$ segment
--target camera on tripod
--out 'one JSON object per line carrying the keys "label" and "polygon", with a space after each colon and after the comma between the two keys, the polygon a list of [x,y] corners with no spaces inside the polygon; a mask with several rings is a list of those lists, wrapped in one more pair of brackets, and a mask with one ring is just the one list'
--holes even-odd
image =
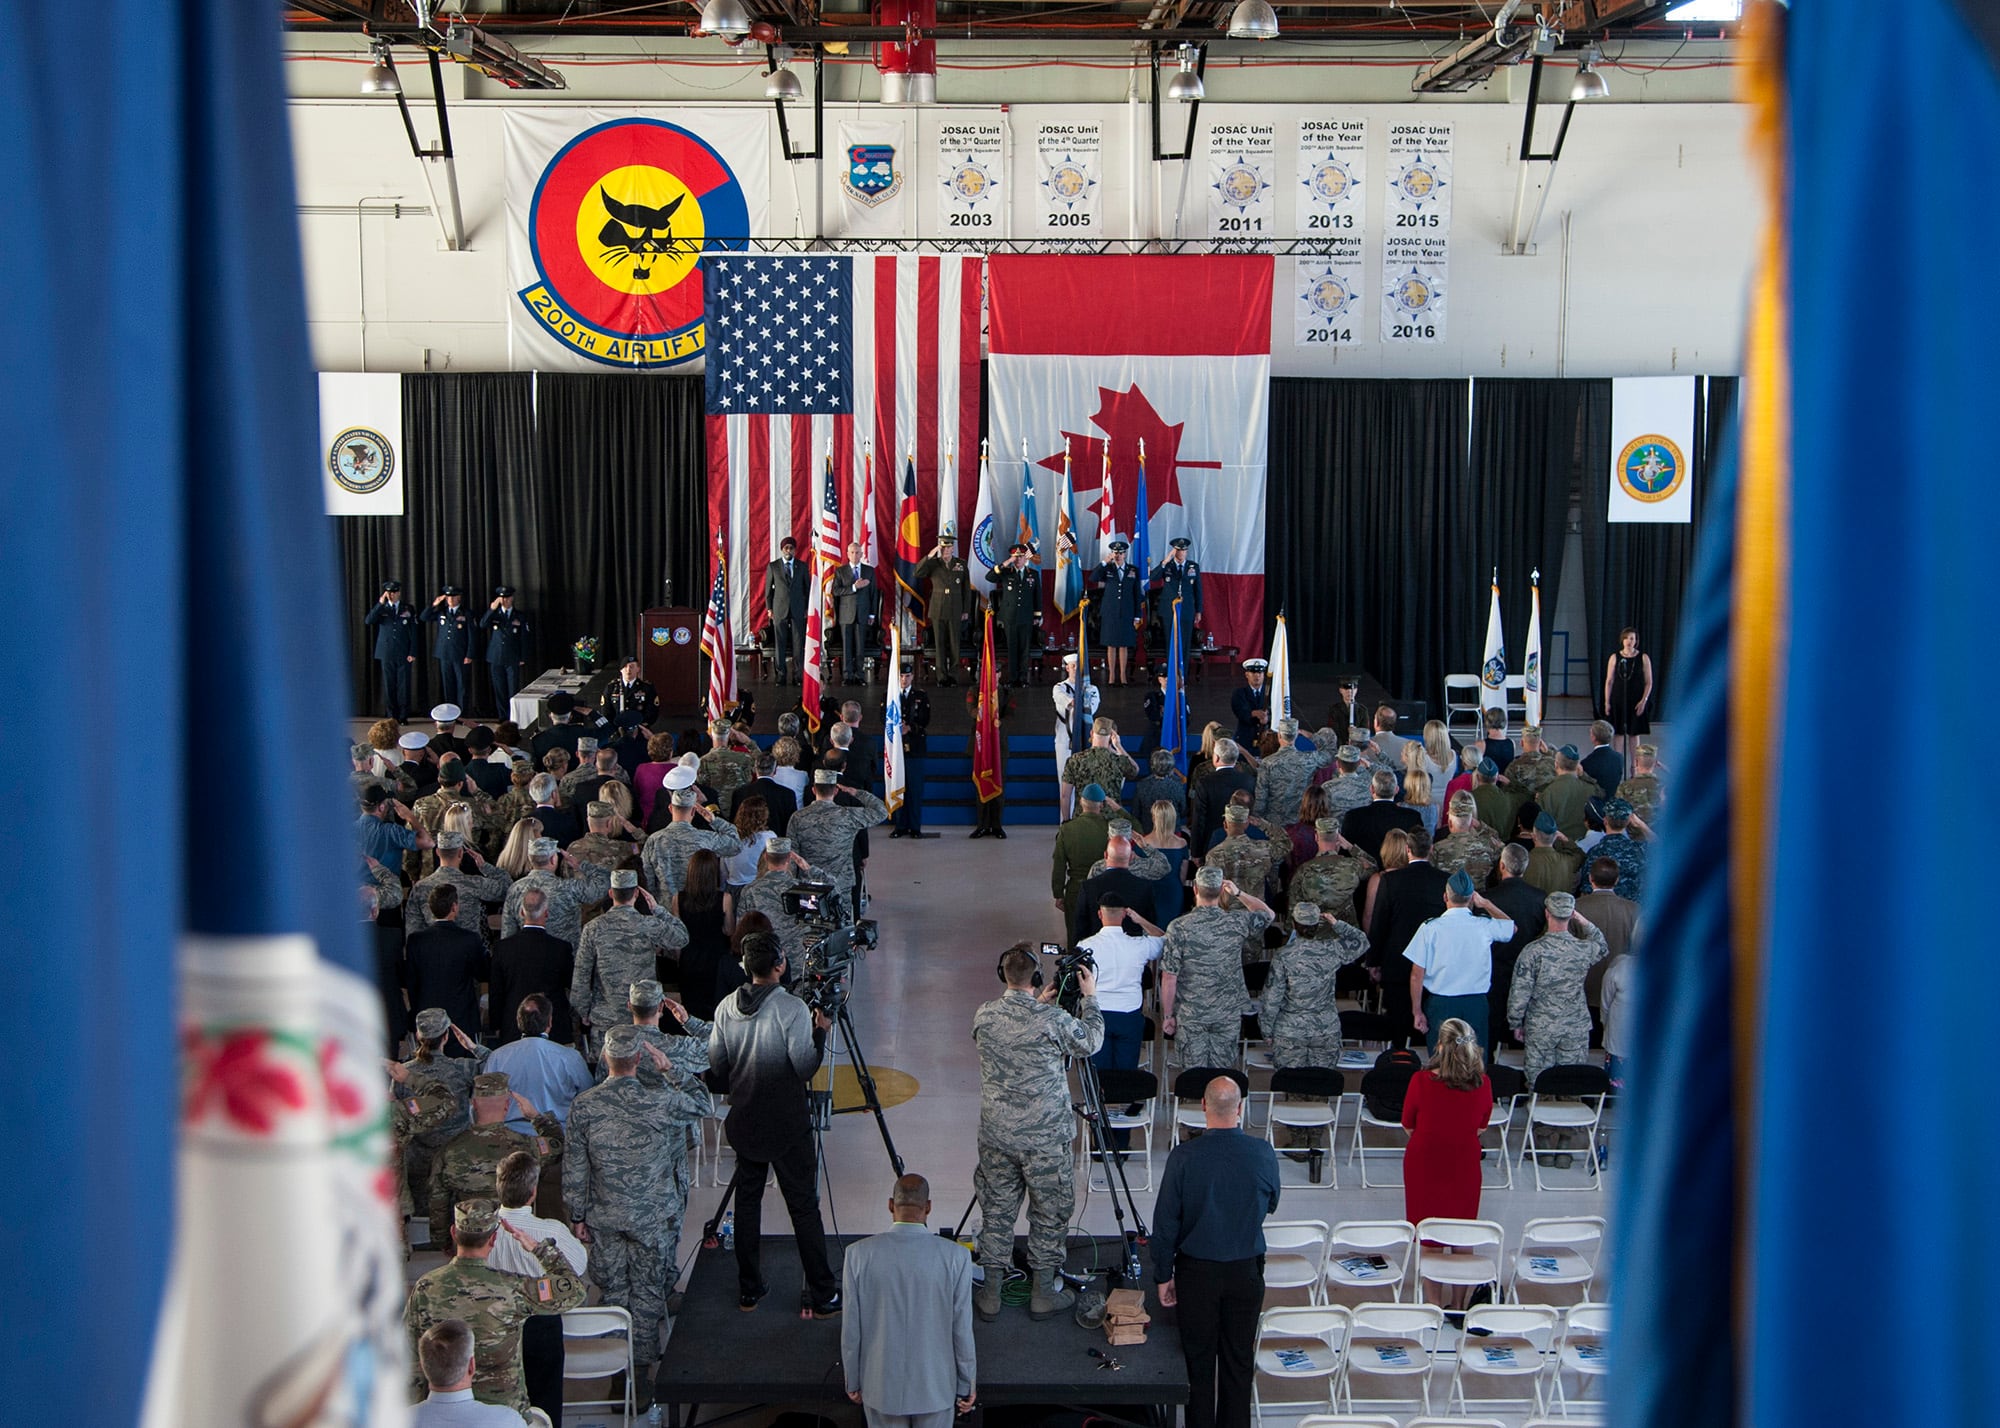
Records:
{"label": "camera on tripod", "polygon": [[[1063,943],[1045,942],[1041,945],[1042,956],[1054,958],[1053,980],[1057,990],[1056,1003],[1074,1016],[1080,1008],[1081,994],[1078,984],[1078,974],[1084,971],[1096,972],[1096,965],[1092,953],[1086,948],[1065,949]],[[1038,972],[1036,986],[1043,985]]]}
{"label": "camera on tripod", "polygon": [[794,992],[812,1009],[834,1017],[845,1004],[850,991],[849,972],[865,951],[878,945],[878,927],[872,918],[847,923],[843,906],[833,884],[823,880],[800,879],[780,895],[784,912],[809,928],[803,942],[804,957]]}

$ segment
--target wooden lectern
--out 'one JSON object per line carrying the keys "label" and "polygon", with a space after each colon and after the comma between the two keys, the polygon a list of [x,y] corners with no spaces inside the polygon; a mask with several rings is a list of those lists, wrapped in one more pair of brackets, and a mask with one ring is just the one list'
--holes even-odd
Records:
{"label": "wooden lectern", "polygon": [[640,656],[642,678],[656,687],[664,713],[683,714],[698,712],[703,704],[700,670],[700,612],[684,608],[654,608],[644,611],[639,619],[637,648]]}

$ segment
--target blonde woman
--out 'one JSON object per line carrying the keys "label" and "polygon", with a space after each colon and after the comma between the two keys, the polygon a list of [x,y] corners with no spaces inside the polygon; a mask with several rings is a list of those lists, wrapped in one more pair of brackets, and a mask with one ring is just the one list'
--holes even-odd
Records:
{"label": "blonde woman", "polygon": [[1219,721],[1212,721],[1203,728],[1198,755],[1190,767],[1188,781],[1190,788],[1194,787],[1203,775],[1214,769],[1214,747],[1217,740],[1228,736],[1229,730]]}
{"label": "blonde woman", "polygon": [[1155,905],[1152,911],[1153,920],[1161,927],[1180,915],[1185,904],[1188,848],[1187,839],[1177,830],[1178,816],[1173,802],[1163,799],[1152,802],[1149,809],[1151,828],[1139,840],[1141,844],[1168,859],[1169,873],[1155,882]]}
{"label": "blonde woman", "polygon": [[1468,1022],[1452,1017],[1440,1025],[1436,1049],[1424,1069],[1411,1079],[1403,1102],[1402,1124],[1411,1131],[1404,1159],[1406,1217],[1413,1225],[1427,1218],[1478,1219],[1481,1187],[1479,1137],[1493,1109],[1493,1094],[1482,1051]]}
{"label": "blonde woman", "polygon": [[[1399,803],[1420,815],[1426,832],[1434,834],[1438,812],[1437,806],[1432,800],[1433,782],[1428,772],[1420,768],[1406,771]],[[1417,750],[1421,758],[1421,746],[1413,742],[1406,746],[1406,750]]]}
{"label": "blonde woman", "polygon": [[[601,787],[597,796],[599,801],[610,804],[621,825],[636,823],[636,801],[632,790],[624,783],[616,779],[609,779]],[[630,840],[632,835],[623,826],[611,835],[615,839]]]}
{"label": "blonde woman", "polygon": [[1382,874],[1409,866],[1411,859],[1411,850],[1408,832],[1401,829],[1391,829],[1384,837],[1381,847],[1381,871],[1369,878],[1362,910],[1363,930],[1371,930],[1377,890]]}
{"label": "blonde woman", "polygon": [[1432,827],[1442,818],[1446,787],[1458,769],[1459,761],[1453,747],[1445,724],[1439,720],[1430,720],[1424,725],[1422,740],[1426,758],[1426,771],[1430,777],[1434,791],[1433,802],[1437,810]]}
{"label": "blonde woman", "polygon": [[534,869],[530,851],[532,843],[543,835],[543,825],[535,817],[523,817],[514,823],[501,852],[493,862],[513,879],[520,879]]}

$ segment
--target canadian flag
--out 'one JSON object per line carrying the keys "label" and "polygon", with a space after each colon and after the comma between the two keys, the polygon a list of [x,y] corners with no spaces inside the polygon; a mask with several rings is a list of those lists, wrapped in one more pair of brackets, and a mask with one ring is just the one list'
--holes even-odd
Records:
{"label": "canadian flag", "polygon": [[[1064,255],[995,255],[989,259],[990,429],[996,449],[1015,452],[1026,441],[1041,511],[1057,509],[1065,449],[1081,471],[1099,470],[1108,446],[1114,491],[1136,493],[1140,441],[1147,453],[1149,549],[1164,558],[1172,539],[1186,535],[1202,575],[1203,631],[1249,655],[1263,649],[1264,520],[1273,263],[1264,255],[1103,257]],[[1078,541],[1101,527],[1136,530],[1135,512],[1101,512],[1101,490],[1079,490]],[[1005,530],[1016,517],[1018,497],[1002,489],[996,524]]]}

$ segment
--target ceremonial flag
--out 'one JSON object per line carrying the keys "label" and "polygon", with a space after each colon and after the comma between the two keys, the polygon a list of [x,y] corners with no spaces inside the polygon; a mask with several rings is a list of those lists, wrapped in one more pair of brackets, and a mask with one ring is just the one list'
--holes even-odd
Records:
{"label": "ceremonial flag", "polygon": [[1531,725],[1541,727],[1543,712],[1543,682],[1544,678],[1541,629],[1541,614],[1539,592],[1539,569],[1532,573],[1531,618],[1527,639],[1524,673],[1524,686],[1525,722]]}
{"label": "ceremonial flag", "polygon": [[1081,599],[1077,608],[1077,648],[1078,660],[1075,697],[1072,702],[1071,725],[1071,750],[1079,753],[1090,747],[1090,732],[1093,722],[1088,705],[1087,691],[1090,686],[1090,660],[1087,641],[1087,608],[1089,601],[1086,597]]}
{"label": "ceremonial flag", "polygon": [[825,633],[830,626],[829,596],[830,570],[841,562],[839,481],[831,451],[826,458],[812,540],[810,578],[813,593],[807,618],[801,701],[809,727],[816,732],[820,726],[819,706],[823,694]]}
{"label": "ceremonial flag", "polygon": [[706,708],[709,720],[721,719],[736,699],[735,655],[729,615],[726,547],[722,533],[717,531],[713,555],[715,572],[699,647],[701,654],[710,661]]}
{"label": "ceremonial flag", "polygon": [[1281,612],[1277,617],[1275,629],[1268,656],[1267,680],[1270,693],[1269,703],[1271,719],[1274,725],[1279,719],[1293,717],[1287,624],[1285,615]]}
{"label": "ceremonial flag", "polygon": [[1110,445],[1107,441],[1103,447],[1101,486],[1099,500],[1098,554],[1100,562],[1108,560],[1110,544],[1117,538],[1116,510],[1110,451]]}
{"label": "ceremonial flag", "polygon": [[862,546],[862,562],[879,581],[881,573],[882,557],[879,543],[875,510],[877,495],[876,475],[873,442],[865,442],[863,449],[863,483],[856,507],[851,539]]}
{"label": "ceremonial flag", "polygon": [[921,610],[924,603],[916,588],[916,567],[922,557],[920,521],[917,500],[917,486],[914,456],[907,460],[897,521],[894,560],[895,577],[903,597],[913,608]]}
{"label": "ceremonial flag", "polygon": [[905,801],[906,777],[906,758],[904,748],[904,719],[901,684],[899,675],[902,634],[899,621],[891,625],[883,742],[884,802],[891,813],[898,811]]}
{"label": "ceremonial flag", "polygon": [[994,616],[990,606],[985,613],[974,738],[973,778],[980,802],[989,802],[1004,794],[1004,750],[1001,742],[1000,701],[1001,696],[994,647]]}
{"label": "ceremonial flag", "polygon": [[1130,558],[1140,573],[1142,589],[1149,589],[1153,572],[1150,563],[1149,521],[1144,514],[1149,510],[1145,443],[1142,437],[1138,443],[1134,527],[1131,544]]}
{"label": "ceremonial flag", "polygon": [[[920,512],[937,509],[966,532],[972,524],[972,489],[947,493],[940,471],[946,452],[971,449],[979,436],[983,260],[975,255],[758,255],[710,251],[704,255],[709,525],[727,531],[732,569],[754,573],[777,556],[780,541],[811,529],[820,454],[831,449],[846,508],[864,504],[863,440],[882,453],[913,450]],[[758,629],[765,617],[763,580],[738,579],[731,592],[733,629]],[[899,496],[893,482],[879,481],[871,520],[880,531],[893,528]],[[865,532],[858,508],[847,514]]]}
{"label": "ceremonial flag", "polygon": [[1484,654],[1480,673],[1482,709],[1505,708],[1507,667],[1502,629],[1499,590],[1496,570],[1493,579]]}
{"label": "ceremonial flag", "polygon": [[1066,620],[1077,614],[1083,591],[1081,556],[1076,537],[1075,504],[1069,457],[1065,451],[1057,517],[1057,568],[1055,582],[1055,597],[1058,612]]}
{"label": "ceremonial flag", "polygon": [[[956,449],[953,443],[947,440],[938,479],[936,529],[941,533],[947,520],[953,524],[955,529],[962,529],[965,524],[959,516],[959,475],[956,463]],[[966,542],[962,538],[959,546],[962,553],[966,548]]]}
{"label": "ceremonial flag", "polygon": [[1019,506],[1019,516],[1017,540],[1028,547],[1030,560],[1039,572],[1040,560],[1039,518],[1037,510],[1032,467],[1028,464],[1026,443],[1023,441],[1023,488]]}
{"label": "ceremonial flag", "polygon": [[1172,750],[1177,768],[1184,776],[1187,771],[1187,715],[1183,672],[1184,660],[1184,634],[1181,627],[1181,601],[1178,597],[1172,602],[1168,615],[1169,639],[1167,657],[1168,665],[1161,739],[1162,745]]}
{"label": "ceremonial flag", "polygon": [[[976,503],[968,540],[964,544],[972,561],[976,563],[979,574],[989,573],[1004,561],[1004,553],[997,550],[994,498],[988,443],[982,439]],[[977,587],[983,595],[985,587],[981,584]]]}

